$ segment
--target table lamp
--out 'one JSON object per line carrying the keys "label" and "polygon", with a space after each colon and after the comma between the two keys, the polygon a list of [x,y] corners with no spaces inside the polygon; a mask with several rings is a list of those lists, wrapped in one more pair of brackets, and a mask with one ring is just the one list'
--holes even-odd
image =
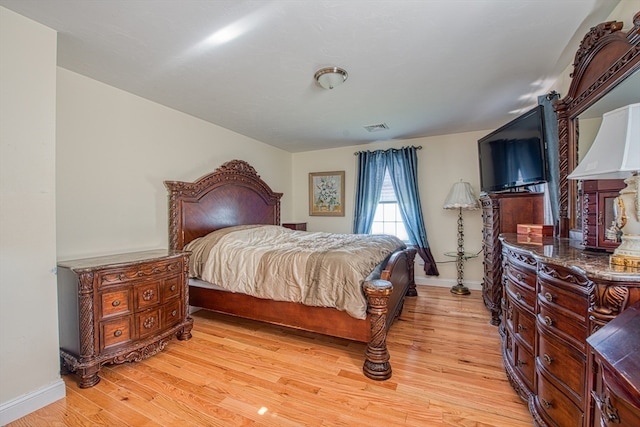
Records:
{"label": "table lamp", "polygon": [[640,268],[640,202],[639,198],[640,178],[640,102],[622,107],[604,114],[600,128],[592,145],[585,157],[571,174],[569,174],[568,179],[577,180],[593,179],[597,180],[608,179],[625,179],[626,187],[619,191],[619,195],[614,201],[615,222],[612,226],[621,232],[621,244],[614,251],[610,258],[610,264],[634,268]]}
{"label": "table lamp", "polygon": [[464,262],[467,257],[464,250],[464,232],[462,210],[474,210],[479,208],[479,204],[470,183],[461,181],[453,184],[443,206],[444,209],[458,209],[458,246],[456,255],[457,275],[457,284],[451,288],[451,293],[459,295],[466,295],[470,294],[469,289],[463,284],[464,266]]}

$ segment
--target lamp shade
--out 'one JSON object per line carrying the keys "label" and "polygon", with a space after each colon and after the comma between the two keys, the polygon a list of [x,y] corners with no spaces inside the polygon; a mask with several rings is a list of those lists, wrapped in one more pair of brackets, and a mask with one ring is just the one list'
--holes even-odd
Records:
{"label": "lamp shade", "polygon": [[604,114],[600,128],[591,147],[575,170],[567,178],[577,180],[598,179],[623,179],[640,170],[640,102],[620,108]]}
{"label": "lamp shade", "polygon": [[472,187],[469,183],[461,181],[454,183],[444,203],[443,208],[446,209],[460,209],[473,210],[479,208],[479,204]]}

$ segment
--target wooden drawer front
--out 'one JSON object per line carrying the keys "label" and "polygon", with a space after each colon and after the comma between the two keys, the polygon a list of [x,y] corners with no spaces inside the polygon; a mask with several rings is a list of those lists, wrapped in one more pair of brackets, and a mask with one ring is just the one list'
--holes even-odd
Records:
{"label": "wooden drawer front", "polygon": [[522,305],[531,312],[535,312],[535,292],[532,288],[519,285],[518,283],[514,281],[514,278],[511,274],[512,270],[510,268],[508,271],[508,280],[506,280],[506,284],[507,292],[510,298]]}
{"label": "wooden drawer front", "polygon": [[583,426],[583,412],[566,396],[542,375],[537,375],[537,395],[535,396],[536,404],[540,409],[547,419],[551,419],[555,421],[549,424],[561,427],[578,427]]}
{"label": "wooden drawer front", "polygon": [[568,316],[563,312],[548,306],[541,302],[538,307],[538,318],[537,320],[539,327],[542,331],[547,330],[571,344],[582,352],[585,352],[587,332],[587,326],[586,322],[580,322],[575,319]]}
{"label": "wooden drawer front", "polygon": [[118,315],[126,314],[130,312],[130,288],[121,289],[110,292],[105,292],[101,294],[101,312],[103,318]]}
{"label": "wooden drawer front", "polygon": [[586,347],[587,331],[587,326],[585,322],[580,322],[574,318],[566,315],[566,313],[551,308],[543,304],[538,304],[538,326],[542,331],[546,330],[559,337],[571,344],[580,351],[584,353]]}
{"label": "wooden drawer front", "polygon": [[148,282],[136,285],[134,290],[136,307],[136,311],[143,310],[147,308],[151,307],[160,303],[160,283],[156,281]]}
{"label": "wooden drawer front", "polygon": [[585,295],[566,291],[566,290],[548,283],[543,280],[540,280],[539,285],[539,298],[545,300],[548,304],[553,305],[566,310],[571,313],[575,314],[576,318],[581,319],[586,319],[588,310],[588,301]]}
{"label": "wooden drawer front", "polygon": [[529,389],[532,390],[534,382],[535,360],[532,352],[531,352],[517,340],[514,340],[513,347],[514,345],[514,356],[513,365],[518,373],[520,378],[524,381]]}
{"label": "wooden drawer front", "polygon": [[513,330],[517,337],[527,346],[529,351],[533,353],[535,338],[535,315],[519,309],[515,309],[513,316]]}
{"label": "wooden drawer front", "polygon": [[179,297],[181,294],[181,282],[182,276],[174,277],[163,281],[162,287],[162,299],[163,303],[171,299]]}
{"label": "wooden drawer front", "polygon": [[563,384],[572,395],[577,404],[582,404],[584,390],[586,378],[586,364],[584,356],[576,352],[571,350],[571,348],[541,332],[539,335],[537,361],[538,365]]}
{"label": "wooden drawer front", "polygon": [[506,356],[509,365],[513,366],[515,358],[515,340],[512,332],[509,328],[505,328],[504,334],[505,333],[503,346],[504,350],[504,356]]}
{"label": "wooden drawer front", "polygon": [[136,328],[138,333],[138,337],[142,338],[144,337],[160,331],[162,326],[161,323],[160,312],[159,308],[155,310],[146,311],[136,315],[135,320]]}
{"label": "wooden drawer front", "polygon": [[640,403],[637,396],[632,396],[618,381],[605,365],[602,365],[602,385],[603,389],[602,393],[597,393],[593,392],[593,396],[595,404],[595,422],[599,421],[601,426],[608,426],[635,427],[640,426]]}
{"label": "wooden drawer front", "polygon": [[181,258],[167,259],[169,260],[160,261],[146,262],[132,265],[126,268],[115,268],[103,270],[99,273],[97,282],[99,287],[123,283],[128,283],[132,281],[136,281],[153,278],[158,280],[167,275],[174,275],[176,271],[182,271],[183,262]]}
{"label": "wooden drawer front", "polygon": [[182,301],[177,300],[162,307],[161,315],[162,323],[162,327],[165,328],[170,327],[177,323],[181,320],[182,316]]}
{"label": "wooden drawer front", "polygon": [[101,336],[100,343],[101,350],[108,349],[111,347],[123,344],[131,341],[132,337],[131,317],[129,316],[116,319],[109,321],[101,322],[100,332]]}

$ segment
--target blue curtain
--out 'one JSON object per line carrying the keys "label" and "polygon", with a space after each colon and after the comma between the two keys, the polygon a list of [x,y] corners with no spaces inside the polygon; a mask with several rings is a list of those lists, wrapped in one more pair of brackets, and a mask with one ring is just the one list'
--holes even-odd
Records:
{"label": "blue curtain", "polygon": [[390,176],[399,205],[402,218],[409,236],[410,243],[415,246],[419,254],[424,261],[424,270],[426,275],[439,275],[436,263],[432,255],[428,244],[419,195],[417,173],[417,156],[415,147],[404,147],[400,149],[390,149],[385,151],[363,152],[358,153],[358,172],[356,194],[356,203],[354,219],[354,233],[369,233],[377,205],[379,201],[385,169],[388,168]]}
{"label": "blue curtain", "polygon": [[358,153],[358,165],[356,195],[353,232],[357,234],[370,234],[373,220],[383,184],[386,165],[386,156],[384,151],[379,150],[374,152],[366,151],[362,151]]}

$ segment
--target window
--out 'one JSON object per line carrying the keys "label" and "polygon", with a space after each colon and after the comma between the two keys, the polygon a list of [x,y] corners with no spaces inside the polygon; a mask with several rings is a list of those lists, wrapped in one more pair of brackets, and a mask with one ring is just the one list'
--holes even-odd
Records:
{"label": "window", "polygon": [[377,206],[371,229],[371,234],[388,234],[393,235],[408,243],[409,238],[404,224],[402,220],[398,203],[391,181],[388,171],[386,169],[380,199]]}

